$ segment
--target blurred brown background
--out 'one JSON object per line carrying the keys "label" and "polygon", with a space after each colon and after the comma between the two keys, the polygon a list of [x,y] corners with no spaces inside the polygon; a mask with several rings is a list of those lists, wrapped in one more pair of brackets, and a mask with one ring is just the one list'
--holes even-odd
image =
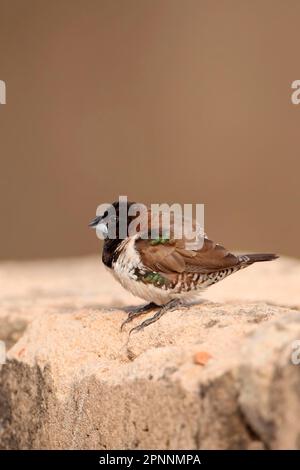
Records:
{"label": "blurred brown background", "polygon": [[1,180],[0,197],[1,213],[0,258],[7,259],[66,256],[99,252],[99,242],[87,225],[100,203],[115,200],[120,194],[141,202],[205,202],[206,229],[209,235],[231,249],[271,251],[300,256],[299,230],[300,226],[299,148],[300,107],[291,103],[291,82],[300,78],[299,46],[300,42],[300,1],[292,0],[223,0],[0,0],[0,78],[7,84],[7,105],[0,105]]}

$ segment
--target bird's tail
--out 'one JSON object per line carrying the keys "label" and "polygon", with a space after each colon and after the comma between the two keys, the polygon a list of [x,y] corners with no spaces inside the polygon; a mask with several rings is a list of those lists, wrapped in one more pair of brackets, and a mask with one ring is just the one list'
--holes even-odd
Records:
{"label": "bird's tail", "polygon": [[267,253],[256,253],[252,254],[248,254],[240,255],[239,257],[239,261],[244,264],[249,265],[255,263],[255,262],[270,261],[277,259],[279,257],[277,254]]}

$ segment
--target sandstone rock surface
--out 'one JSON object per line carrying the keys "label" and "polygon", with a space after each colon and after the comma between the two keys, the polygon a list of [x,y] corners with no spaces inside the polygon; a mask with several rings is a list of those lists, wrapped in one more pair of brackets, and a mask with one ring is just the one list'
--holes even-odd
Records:
{"label": "sandstone rock surface", "polygon": [[[1,290],[0,337],[11,346],[6,363],[0,370],[0,448],[100,449],[127,448],[159,449],[296,448],[300,448],[300,402],[299,397],[300,365],[293,364],[291,359],[296,340],[300,340],[300,262],[288,259],[254,266],[235,275],[208,290],[202,303],[167,313],[161,320],[129,338],[128,331],[120,332],[120,324],[126,317],[125,306],[141,303],[122,289],[102,268],[98,258],[91,258],[25,263],[5,263],[0,267]],[[194,357],[207,358],[197,362]]]}

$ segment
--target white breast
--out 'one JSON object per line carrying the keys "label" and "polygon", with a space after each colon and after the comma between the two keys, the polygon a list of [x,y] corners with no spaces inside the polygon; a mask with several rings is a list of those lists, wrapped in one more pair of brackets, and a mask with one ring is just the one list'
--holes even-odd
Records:
{"label": "white breast", "polygon": [[146,284],[141,281],[138,281],[135,272],[136,268],[142,271],[146,269],[145,268],[135,247],[135,242],[139,235],[135,235],[135,236],[125,239],[117,249],[120,253],[116,261],[112,265],[112,272],[114,276],[122,286],[133,294],[147,301],[156,303],[158,305],[162,305],[168,302],[177,296],[170,290],[165,290],[156,287],[150,284]]}

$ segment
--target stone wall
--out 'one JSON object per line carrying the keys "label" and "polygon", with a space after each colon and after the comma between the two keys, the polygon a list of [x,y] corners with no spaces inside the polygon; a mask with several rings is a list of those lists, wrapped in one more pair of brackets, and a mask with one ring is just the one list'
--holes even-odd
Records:
{"label": "stone wall", "polygon": [[5,263],[0,268],[1,291],[0,338],[10,346],[7,361],[0,370],[0,448],[7,449],[124,449],[128,448],[161,449],[271,449],[300,447],[300,366],[292,364],[293,341],[300,339],[300,263],[286,259],[254,266],[234,275],[208,290],[201,303],[170,312],[142,332],[128,336],[128,329],[120,333],[120,325],[127,315],[125,306],[140,303],[120,287],[102,267],[98,259],[90,258],[27,263]]}

